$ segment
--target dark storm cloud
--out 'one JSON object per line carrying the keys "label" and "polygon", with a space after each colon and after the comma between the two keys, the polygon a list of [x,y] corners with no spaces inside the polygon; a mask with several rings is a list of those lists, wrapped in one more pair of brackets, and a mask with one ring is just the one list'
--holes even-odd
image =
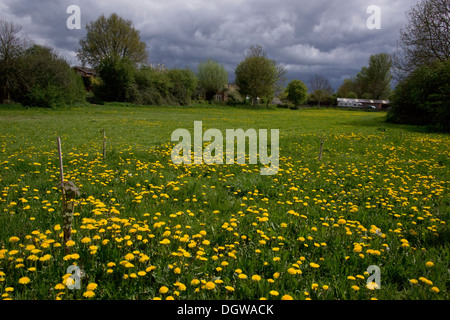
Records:
{"label": "dark storm cloud", "polygon": [[[80,38],[85,34],[84,27],[87,22],[94,20],[101,14],[109,15],[114,12],[133,21],[134,26],[140,30],[142,40],[146,42],[151,63],[164,63],[169,67],[188,67],[195,69],[198,63],[208,58],[216,60],[224,64],[233,80],[235,67],[242,59],[247,48],[254,43],[261,44],[270,57],[287,67],[289,79],[297,78],[307,82],[315,73],[329,77],[334,87],[338,87],[344,78],[355,75],[368,61],[370,55],[382,52],[390,53],[395,49],[400,27],[405,23],[405,13],[414,3],[408,0],[351,0],[345,1],[295,0],[193,0],[189,1],[173,0],[162,1],[84,0],[49,0],[45,1],[7,0],[0,6],[0,16],[22,25],[28,37],[38,43],[52,46],[72,64],[78,63],[75,52]],[[66,26],[67,15],[66,10],[69,5],[77,5],[81,8],[82,30],[69,30]],[[370,15],[366,11],[370,5],[378,5],[381,9],[381,30],[369,30],[365,24]]]}

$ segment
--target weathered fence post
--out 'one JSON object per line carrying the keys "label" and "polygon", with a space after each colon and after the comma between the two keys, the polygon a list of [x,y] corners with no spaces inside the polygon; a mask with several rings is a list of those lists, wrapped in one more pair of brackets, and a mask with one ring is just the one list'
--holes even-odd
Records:
{"label": "weathered fence post", "polygon": [[104,128],[102,131],[103,135],[103,158],[105,161],[106,157],[106,136]]}
{"label": "weathered fence post", "polygon": [[[71,240],[72,226],[74,206],[73,198],[77,195],[79,195],[79,192],[75,185],[70,181],[66,182],[64,181],[63,166],[62,154],[61,147],[61,141],[59,136],[57,139],[58,150],[60,169],[60,184],[58,185],[61,189],[62,193],[62,207],[63,227],[62,225],[63,233],[63,243],[66,254],[70,252],[70,247],[66,246],[67,242]],[[70,201],[67,200],[70,199]]]}
{"label": "weathered fence post", "polygon": [[319,154],[319,161],[323,160],[322,159],[322,155],[323,149],[324,140],[321,140],[321,142]]}
{"label": "weathered fence post", "polygon": [[69,250],[65,243],[71,239],[71,226],[68,222],[67,212],[66,195],[64,185],[63,162],[62,158],[61,141],[60,137],[57,137],[57,143],[59,160],[60,172],[60,184],[62,195],[62,207],[63,227],[62,225],[63,233],[63,243],[65,250],[67,254]]}

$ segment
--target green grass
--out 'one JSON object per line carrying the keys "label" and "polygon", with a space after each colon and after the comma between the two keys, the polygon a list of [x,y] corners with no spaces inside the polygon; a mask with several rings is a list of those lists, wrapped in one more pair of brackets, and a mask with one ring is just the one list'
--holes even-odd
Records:
{"label": "green grass", "polygon": [[[449,182],[449,135],[423,133],[418,127],[385,124],[385,114],[331,109],[257,109],[202,105],[190,107],[151,107],[112,104],[58,109],[28,109],[18,106],[0,106],[0,293],[4,299],[146,299],[172,297],[176,299],[279,299],[286,295],[299,299],[449,299]],[[214,127],[225,133],[225,129],[280,129],[280,171],[274,176],[260,176],[260,165],[208,165],[174,166],[170,157],[172,147],[171,134],[176,128],[184,128],[193,133],[194,121],[203,121],[203,130]],[[65,180],[74,181],[82,195],[76,199],[72,253],[79,256],[66,255],[62,247],[61,193],[58,188],[59,168],[56,144],[57,135],[62,139]],[[63,279],[71,263],[77,263],[85,271],[80,290],[68,290]],[[377,264],[381,271],[381,290],[366,289],[367,267]],[[107,135],[107,158],[102,158],[102,129]],[[98,285],[92,298],[84,297],[90,282]],[[321,139],[324,143],[322,162],[317,160]],[[31,280],[27,285],[18,282],[23,276]],[[210,290],[204,285],[215,281],[215,287]],[[260,275],[261,281],[251,280],[252,275]],[[163,294],[158,291],[164,285],[169,291]],[[239,278],[240,270],[247,278]],[[133,266],[125,265],[126,258]]]}

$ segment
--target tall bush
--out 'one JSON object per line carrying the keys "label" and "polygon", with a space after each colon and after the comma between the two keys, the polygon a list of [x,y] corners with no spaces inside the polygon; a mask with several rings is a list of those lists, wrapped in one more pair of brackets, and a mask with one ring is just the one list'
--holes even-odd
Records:
{"label": "tall bush", "polygon": [[135,70],[134,65],[130,59],[117,57],[112,56],[103,59],[98,66],[97,71],[101,79],[100,84],[93,88],[95,96],[99,99],[105,101],[124,102],[132,100],[134,87],[133,89]]}
{"label": "tall bush", "polygon": [[435,125],[447,131],[450,131],[450,61],[436,62],[429,65],[424,65],[413,72],[405,79],[399,83],[393,95],[392,104],[392,108],[388,115],[388,121],[398,123],[421,125]]}
{"label": "tall bush", "polygon": [[173,85],[172,86],[169,91],[175,100],[176,103],[180,105],[186,105],[190,104],[192,96],[197,88],[197,79],[195,75],[191,70],[187,69],[172,69],[168,71],[168,75]]}
{"label": "tall bush", "polygon": [[59,105],[72,105],[72,104],[85,101],[86,94],[83,83],[82,78],[73,71],[65,60],[52,51],[53,49],[37,45],[34,45],[25,52],[21,59],[20,65],[22,78],[21,84],[15,88],[17,100],[25,105],[44,107],[53,107]]}

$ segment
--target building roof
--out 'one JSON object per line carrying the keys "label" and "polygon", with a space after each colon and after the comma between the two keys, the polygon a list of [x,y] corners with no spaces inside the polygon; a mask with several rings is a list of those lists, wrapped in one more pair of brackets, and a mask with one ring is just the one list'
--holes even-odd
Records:
{"label": "building roof", "polygon": [[341,98],[337,98],[337,101],[340,102],[348,102],[363,103],[367,103],[384,104],[390,104],[390,101],[388,100],[381,100],[363,99],[359,99]]}
{"label": "building roof", "polygon": [[95,70],[91,68],[80,66],[75,66],[72,68],[80,71],[86,74],[90,74],[94,76],[98,75],[97,74]]}

